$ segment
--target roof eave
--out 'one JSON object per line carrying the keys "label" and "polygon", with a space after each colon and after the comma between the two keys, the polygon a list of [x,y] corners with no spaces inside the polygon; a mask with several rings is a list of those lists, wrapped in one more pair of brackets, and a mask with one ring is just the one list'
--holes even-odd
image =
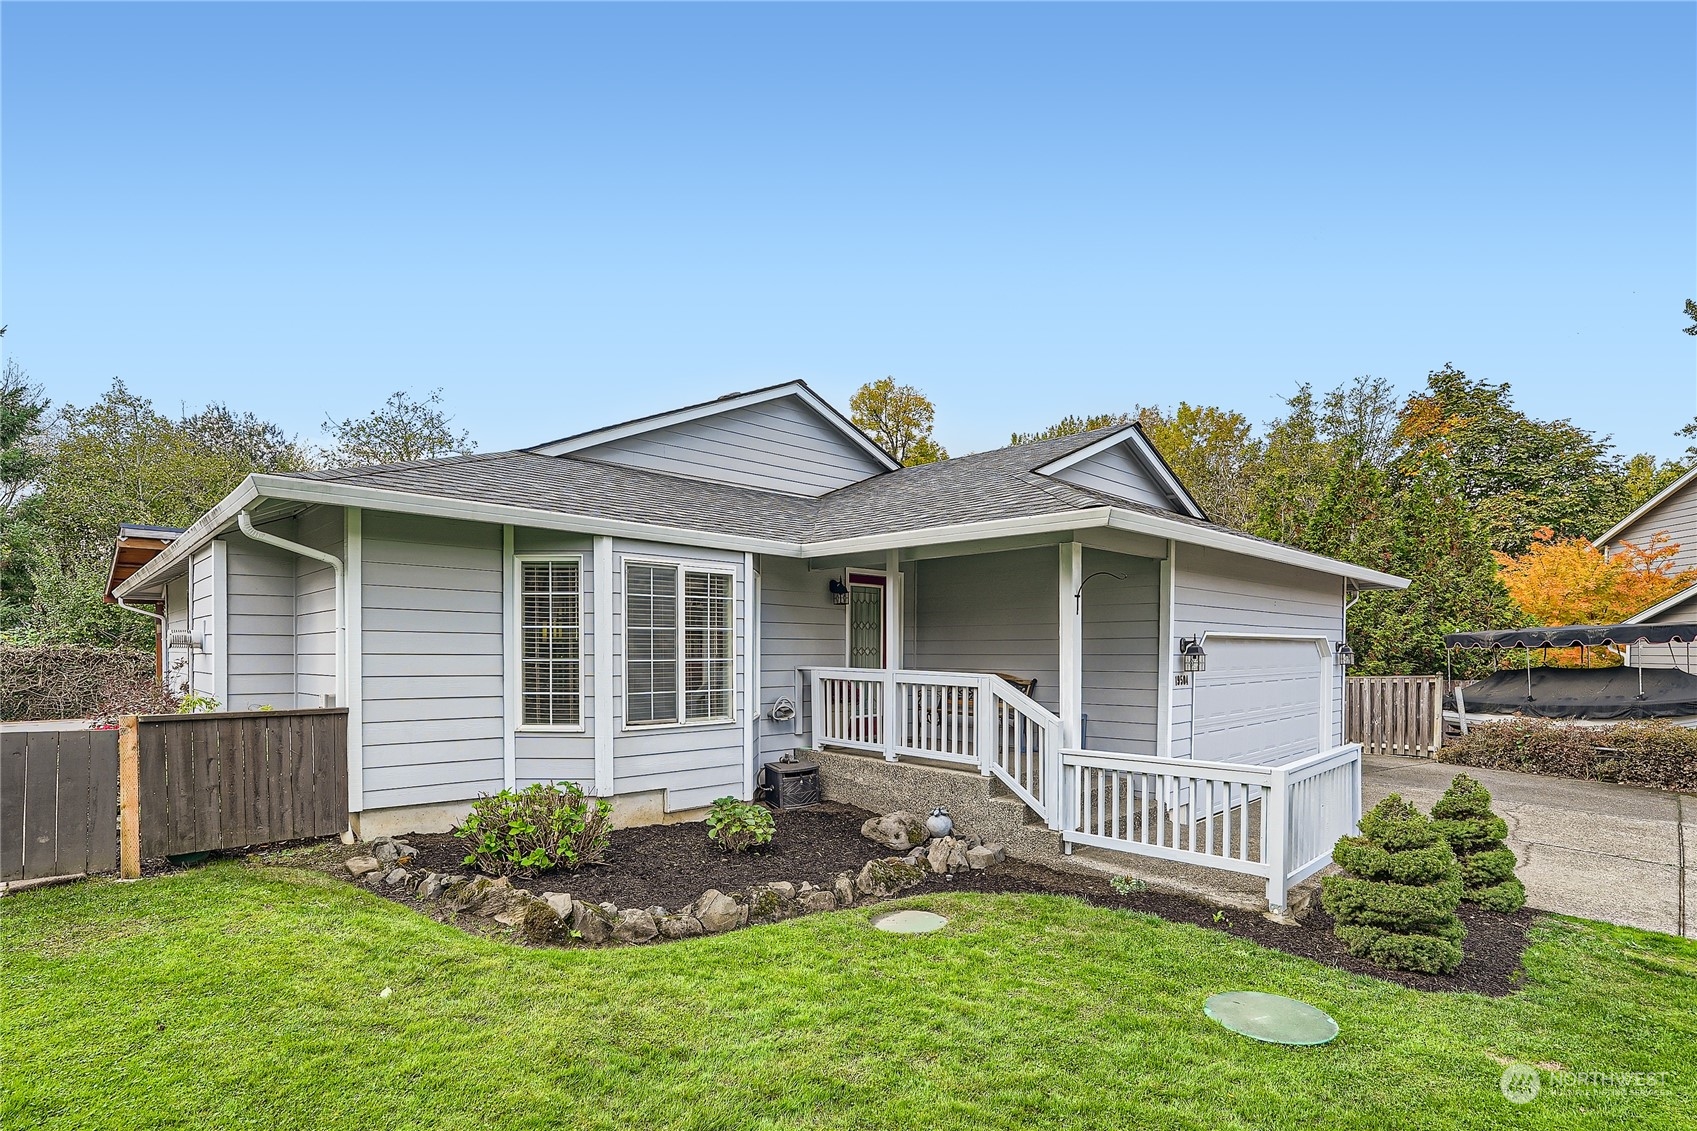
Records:
{"label": "roof eave", "polygon": [[1642,623],[1680,606],[1697,597],[1697,582],[1663,600],[1625,619],[1620,623],[1629,624]]}

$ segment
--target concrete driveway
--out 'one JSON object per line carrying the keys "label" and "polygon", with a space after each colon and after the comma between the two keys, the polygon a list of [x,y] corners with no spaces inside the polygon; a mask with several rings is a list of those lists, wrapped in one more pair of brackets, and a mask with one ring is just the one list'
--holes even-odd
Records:
{"label": "concrete driveway", "polygon": [[1518,874],[1527,889],[1531,907],[1697,939],[1697,883],[1692,876],[1697,852],[1697,797],[1648,789],[1462,767],[1419,759],[1377,755],[1363,758],[1363,798],[1366,809],[1395,792],[1428,812],[1456,773],[1467,772],[1491,790],[1495,809],[1509,825],[1509,842],[1520,862]]}

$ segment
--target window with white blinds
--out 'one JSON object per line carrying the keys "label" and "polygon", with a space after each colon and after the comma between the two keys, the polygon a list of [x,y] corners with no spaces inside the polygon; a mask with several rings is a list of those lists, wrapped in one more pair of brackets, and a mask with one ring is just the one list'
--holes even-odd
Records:
{"label": "window with white blinds", "polygon": [[731,573],[653,563],[627,562],[625,572],[625,722],[628,726],[734,719],[734,579]]}
{"label": "window with white blinds", "polygon": [[581,562],[573,558],[553,560],[525,560],[520,562],[519,633],[521,646],[522,726],[577,727],[582,726],[581,619]]}

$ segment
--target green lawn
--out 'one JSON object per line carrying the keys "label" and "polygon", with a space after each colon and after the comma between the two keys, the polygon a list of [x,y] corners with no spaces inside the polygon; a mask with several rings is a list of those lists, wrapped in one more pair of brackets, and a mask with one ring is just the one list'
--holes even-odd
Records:
{"label": "green lawn", "polygon": [[[529,950],[465,934],[347,885],[303,870],[227,863],[130,884],[99,881],[0,898],[4,1001],[0,1006],[0,1127],[417,1128],[866,1127],[870,1128],[1185,1127],[1694,1127],[1697,1117],[1697,944],[1575,920],[1545,920],[1536,930],[1524,990],[1505,1000],[1423,993],[1340,972],[1217,933],[1045,896],[927,896],[906,901],[953,917],[943,934],[902,938],[873,931],[859,909],[683,943],[595,952]],[[1329,1047],[1290,1049],[1261,1045],[1219,1029],[1200,1012],[1205,996],[1233,987],[1292,994],[1331,1012],[1343,1032]],[[1505,1061],[1543,1062],[1582,1072],[1672,1072],[1652,1089],[1553,1087],[1527,1106],[1508,1105],[1497,1088]]]}

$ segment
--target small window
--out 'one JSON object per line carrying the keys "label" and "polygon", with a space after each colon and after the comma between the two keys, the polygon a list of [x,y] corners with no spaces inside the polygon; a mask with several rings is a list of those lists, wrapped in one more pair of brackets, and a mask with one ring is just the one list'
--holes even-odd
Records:
{"label": "small window", "polygon": [[734,649],[735,643],[733,576],[726,572],[683,569],[670,565],[631,562],[626,565],[625,624],[625,725],[733,720]]}
{"label": "small window", "polygon": [[528,726],[581,727],[582,723],[581,638],[581,566],[576,559],[520,562],[520,626],[522,678],[522,724]]}

